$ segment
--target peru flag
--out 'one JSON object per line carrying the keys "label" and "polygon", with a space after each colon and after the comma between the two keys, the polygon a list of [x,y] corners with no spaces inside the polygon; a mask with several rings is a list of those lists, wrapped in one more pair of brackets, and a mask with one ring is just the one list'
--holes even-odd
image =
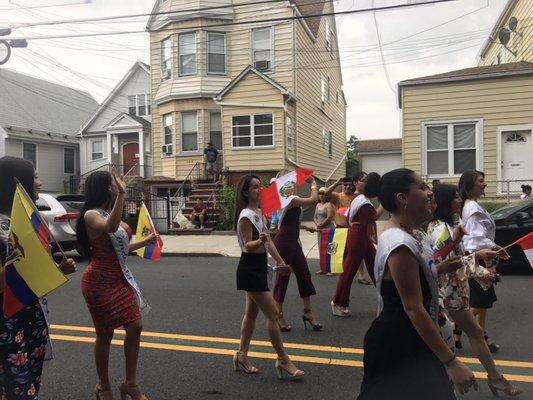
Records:
{"label": "peru flag", "polygon": [[267,187],[260,190],[260,197],[261,209],[264,214],[268,214],[285,207],[288,205],[294,196],[296,187],[304,183],[307,178],[312,175],[313,171],[308,169],[298,168],[295,170],[278,178],[271,184]]}
{"label": "peru flag", "polygon": [[523,250],[525,254],[525,255],[529,262],[531,267],[533,268],[533,232],[532,232],[515,241],[517,242],[515,243],[520,246]]}

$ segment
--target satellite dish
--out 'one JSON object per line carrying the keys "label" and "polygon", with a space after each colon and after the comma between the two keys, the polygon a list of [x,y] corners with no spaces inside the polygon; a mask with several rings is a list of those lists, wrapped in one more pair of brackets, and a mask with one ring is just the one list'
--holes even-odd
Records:
{"label": "satellite dish", "polygon": [[506,28],[501,28],[498,35],[498,38],[501,44],[505,46],[509,43],[510,39],[510,30]]}
{"label": "satellite dish", "polygon": [[517,27],[518,23],[518,21],[516,17],[511,17],[508,24],[510,31],[516,32]]}

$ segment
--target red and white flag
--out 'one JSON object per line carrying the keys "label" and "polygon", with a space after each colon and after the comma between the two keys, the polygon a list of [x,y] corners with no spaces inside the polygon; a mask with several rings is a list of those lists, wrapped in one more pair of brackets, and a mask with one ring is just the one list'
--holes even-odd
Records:
{"label": "red and white flag", "polygon": [[515,241],[517,242],[515,243],[520,246],[523,250],[525,254],[525,255],[529,262],[531,267],[533,268],[533,232],[532,232]]}
{"label": "red and white flag", "polygon": [[285,207],[288,205],[294,196],[296,187],[304,183],[307,178],[312,175],[313,171],[308,169],[298,168],[295,170],[278,178],[266,188],[261,189],[260,194],[260,203],[263,214],[268,214]]}

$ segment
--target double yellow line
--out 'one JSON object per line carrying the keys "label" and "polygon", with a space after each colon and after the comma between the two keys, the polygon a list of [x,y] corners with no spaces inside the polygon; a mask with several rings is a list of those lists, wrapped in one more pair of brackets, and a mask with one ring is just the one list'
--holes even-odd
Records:
{"label": "double yellow line", "polygon": [[[147,331],[142,333],[141,347],[154,349],[198,353],[222,355],[228,356],[233,355],[239,343],[239,339],[154,332]],[[363,364],[362,360],[363,350],[357,348],[291,343],[283,343],[286,348],[292,350],[291,359],[298,362],[362,368]],[[51,325],[51,338],[55,340],[83,343],[95,343],[95,330],[91,327],[64,325]],[[533,383],[533,362],[506,360],[495,360],[496,365],[500,367],[508,380],[519,382]],[[253,350],[248,353],[250,357],[265,359],[275,359],[276,355],[272,350],[270,342],[256,340],[251,342]],[[486,379],[486,373],[482,371],[479,361],[474,358],[459,357],[473,369],[479,369],[473,373],[478,378]],[[123,346],[123,339],[113,339],[112,345]],[[125,336],[125,331],[116,329],[115,334]],[[264,347],[267,351],[262,351]]]}

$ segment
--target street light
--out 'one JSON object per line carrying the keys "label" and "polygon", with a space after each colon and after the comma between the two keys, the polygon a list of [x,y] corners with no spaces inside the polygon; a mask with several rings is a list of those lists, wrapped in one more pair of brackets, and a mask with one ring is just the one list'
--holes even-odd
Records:
{"label": "street light", "polygon": [[28,44],[27,40],[23,39],[19,39],[7,40],[1,39],[1,37],[10,35],[12,31],[10,28],[0,28],[0,65],[5,64],[9,59],[11,55],[11,48],[27,48]]}

